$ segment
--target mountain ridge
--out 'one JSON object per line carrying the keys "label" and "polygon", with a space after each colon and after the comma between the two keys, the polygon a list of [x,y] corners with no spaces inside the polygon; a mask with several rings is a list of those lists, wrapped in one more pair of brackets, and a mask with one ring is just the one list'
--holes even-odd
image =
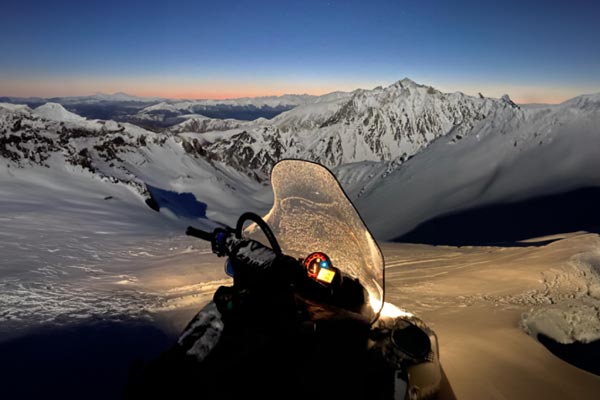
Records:
{"label": "mountain ridge", "polygon": [[[558,105],[529,107],[516,105],[508,97],[497,99],[469,96],[459,92],[443,93],[431,87],[403,79],[387,87],[325,95],[268,119],[249,121],[209,118],[196,114],[185,115],[184,121],[163,132],[153,132],[125,122],[75,118],[61,107],[52,106],[57,115],[41,115],[27,106],[0,104],[0,155],[16,168],[70,166],[87,170],[101,178],[128,185],[145,197],[145,183],[175,192],[190,191],[210,207],[224,214],[228,205],[249,202],[264,212],[269,194],[266,186],[272,166],[282,158],[301,158],[317,162],[332,168],[379,238],[394,238],[429,218],[515,196],[516,187],[527,196],[573,188],[568,182],[589,185],[597,183],[592,172],[596,165],[591,151],[598,147],[596,122],[600,113],[600,95],[582,95]],[[212,189],[205,192],[196,187],[193,176],[204,176]],[[516,173],[514,165],[535,166],[533,173]],[[525,163],[525,152],[544,166]],[[568,142],[572,131],[584,145]],[[232,200],[219,205],[222,193],[226,193]],[[394,199],[402,199],[403,209],[398,209]],[[383,216],[381,209],[396,210]],[[507,182],[506,176],[513,176],[514,184]]]}

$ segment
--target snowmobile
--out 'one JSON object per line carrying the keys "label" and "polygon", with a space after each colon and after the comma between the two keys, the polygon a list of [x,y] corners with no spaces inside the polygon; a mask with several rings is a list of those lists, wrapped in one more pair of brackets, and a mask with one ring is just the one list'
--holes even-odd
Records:
{"label": "snowmobile", "polygon": [[437,336],[424,322],[412,314],[384,301],[384,261],[381,250],[333,174],[322,165],[300,160],[282,160],[273,167],[271,177],[275,203],[264,219],[253,213],[242,214],[235,228],[223,226],[211,232],[189,227],[186,234],[211,242],[212,251],[218,256],[226,257],[225,272],[233,278],[233,285],[219,287],[211,301],[189,323],[173,348],[163,355],[140,376],[127,397],[174,397],[190,394],[200,398],[407,399],[436,398],[442,379]]}

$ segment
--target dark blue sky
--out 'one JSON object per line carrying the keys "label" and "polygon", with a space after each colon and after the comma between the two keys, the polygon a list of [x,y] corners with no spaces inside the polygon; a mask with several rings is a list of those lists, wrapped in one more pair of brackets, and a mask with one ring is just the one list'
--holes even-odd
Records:
{"label": "dark blue sky", "polygon": [[480,91],[493,96],[506,92],[525,101],[558,100],[580,93],[600,91],[600,2],[590,1],[447,1],[273,1],[44,1],[14,1],[3,2],[0,18],[0,87],[1,95],[45,95],[84,94],[96,91],[111,92],[121,90],[138,94],[177,97],[215,97],[292,92],[319,93],[388,84],[405,76],[447,90]]}

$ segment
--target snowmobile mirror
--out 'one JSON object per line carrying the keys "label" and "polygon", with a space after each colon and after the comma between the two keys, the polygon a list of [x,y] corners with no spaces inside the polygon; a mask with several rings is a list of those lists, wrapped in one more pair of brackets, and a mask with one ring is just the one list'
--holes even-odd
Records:
{"label": "snowmobile mirror", "polygon": [[227,259],[225,263],[224,270],[227,275],[233,278],[234,276],[234,269],[230,259]]}

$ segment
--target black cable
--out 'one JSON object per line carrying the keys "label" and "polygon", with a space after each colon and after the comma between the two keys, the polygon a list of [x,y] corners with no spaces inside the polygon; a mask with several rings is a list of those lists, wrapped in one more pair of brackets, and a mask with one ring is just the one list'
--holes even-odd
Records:
{"label": "black cable", "polygon": [[260,227],[267,238],[270,244],[272,249],[276,254],[278,256],[282,255],[282,251],[271,229],[265,221],[258,215],[254,213],[250,212],[246,212],[240,216],[237,222],[235,234],[238,239],[242,239],[242,232],[244,223],[249,220],[255,223]]}

